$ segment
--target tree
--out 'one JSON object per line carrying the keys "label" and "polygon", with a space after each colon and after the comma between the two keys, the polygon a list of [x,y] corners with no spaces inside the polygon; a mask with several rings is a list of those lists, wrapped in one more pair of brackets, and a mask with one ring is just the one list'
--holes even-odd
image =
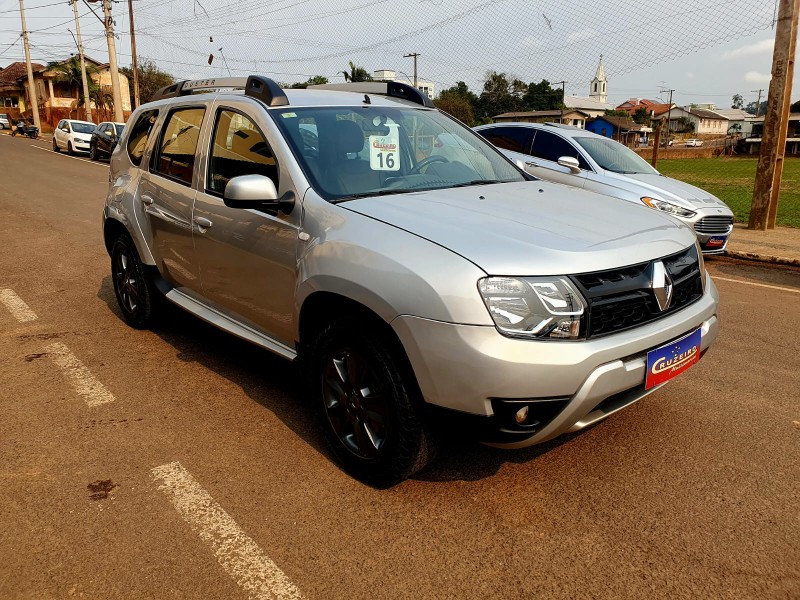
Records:
{"label": "tree", "polygon": [[743,97],[739,94],[734,94],[732,98],[732,101],[731,108],[736,109],[742,109],[744,106],[744,102]]}
{"label": "tree", "polygon": [[[47,71],[55,74],[54,80],[59,83],[66,83],[72,89],[76,87],[81,95],[83,90],[82,81],[82,74],[80,64],[80,60],[78,56],[73,56],[67,60],[50,62],[47,66]],[[89,92],[90,100],[92,100],[92,86],[96,85],[91,77],[97,72],[96,68],[90,65],[86,65],[87,82],[89,87]],[[86,99],[79,95],[77,106],[84,106]]]}
{"label": "tree", "polygon": [[[155,92],[166,86],[175,83],[175,78],[170,74],[158,68],[155,62],[146,58],[138,57],[138,71],[140,98],[141,103],[149,102]],[[130,97],[134,98],[133,79],[133,72],[132,68],[126,67],[120,67],[119,71],[125,75],[128,79],[130,90]]]}
{"label": "tree", "polygon": [[346,82],[358,82],[371,81],[372,78],[365,68],[356,65],[350,60],[348,64],[350,71],[343,71],[341,72],[344,76]]}
{"label": "tree", "polygon": [[523,110],[527,111],[546,110],[554,110],[561,109],[563,104],[563,90],[559,88],[553,88],[548,81],[543,79],[538,83],[532,83],[528,84],[527,89],[523,97]]}
{"label": "tree", "polygon": [[603,115],[607,116],[629,118],[630,116],[628,112],[623,110],[605,110]]}
{"label": "tree", "polygon": [[638,124],[649,126],[651,122],[651,117],[646,107],[639,107],[634,113],[633,117],[633,121]]}
{"label": "tree", "polygon": [[761,102],[760,108],[757,112],[757,102],[751,102],[746,105],[744,109],[747,112],[754,115],[756,114],[761,115],[765,115],[767,102],[766,100]]}
{"label": "tree", "polygon": [[453,92],[445,91],[440,94],[433,102],[436,107],[454,117],[467,125],[473,125],[474,121],[474,114],[472,105],[466,97]]}
{"label": "tree", "polygon": [[307,81],[303,82],[294,83],[287,87],[294,89],[303,89],[313,85],[323,85],[329,82],[328,78],[320,75],[315,75],[317,76],[310,77]]}

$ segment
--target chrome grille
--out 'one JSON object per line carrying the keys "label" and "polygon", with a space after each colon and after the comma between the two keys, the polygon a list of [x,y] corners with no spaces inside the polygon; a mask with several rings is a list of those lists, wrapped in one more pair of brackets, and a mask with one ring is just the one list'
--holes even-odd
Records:
{"label": "chrome grille", "polygon": [[696,247],[692,246],[681,252],[661,259],[673,283],[673,296],[670,306],[664,311],[660,310],[651,287],[651,281],[654,261],[614,270],[577,275],[572,278],[589,304],[587,315],[587,338],[594,338],[625,330],[664,317],[698,300],[702,295],[702,286],[699,262]]}
{"label": "chrome grille", "polygon": [[728,233],[733,223],[733,217],[727,216],[709,216],[703,218],[696,222],[694,227],[696,232],[707,234],[721,234]]}

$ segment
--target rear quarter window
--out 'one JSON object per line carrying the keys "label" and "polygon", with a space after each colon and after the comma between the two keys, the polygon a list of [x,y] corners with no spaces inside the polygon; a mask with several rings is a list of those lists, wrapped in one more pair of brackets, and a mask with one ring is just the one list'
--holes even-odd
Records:
{"label": "rear quarter window", "polygon": [[127,151],[131,161],[135,165],[140,166],[149,139],[158,116],[158,110],[149,110],[142,113],[131,128],[131,131],[126,144]]}

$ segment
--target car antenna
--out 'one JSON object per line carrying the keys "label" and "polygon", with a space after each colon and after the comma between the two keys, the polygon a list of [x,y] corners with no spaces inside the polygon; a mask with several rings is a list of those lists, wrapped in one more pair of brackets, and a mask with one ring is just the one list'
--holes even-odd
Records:
{"label": "car antenna", "polygon": [[371,104],[371,100],[367,94],[364,94],[364,103],[367,104]]}

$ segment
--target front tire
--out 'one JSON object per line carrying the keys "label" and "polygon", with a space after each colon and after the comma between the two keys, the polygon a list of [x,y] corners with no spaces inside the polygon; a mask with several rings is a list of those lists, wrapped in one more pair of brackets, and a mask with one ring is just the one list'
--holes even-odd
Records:
{"label": "front tire", "polygon": [[432,439],[426,428],[422,413],[423,402],[411,369],[396,342],[379,330],[374,330],[355,320],[342,320],[328,325],[317,338],[311,358],[312,399],[329,446],[344,469],[353,476],[370,485],[385,487],[401,482],[426,466],[433,455]]}
{"label": "front tire", "polygon": [[67,154],[71,156],[74,154],[74,150],[72,146],[71,141],[68,141],[67,146]]}
{"label": "front tire", "polygon": [[159,298],[158,293],[150,278],[146,272],[133,242],[128,235],[119,235],[112,246],[111,255],[112,281],[116,297],[124,319],[131,326],[138,329],[146,328],[153,324],[157,316],[156,306]]}
{"label": "front tire", "polygon": [[98,159],[96,145],[91,144],[93,145],[90,145],[90,151],[89,156],[91,161],[97,161]]}
{"label": "front tire", "polygon": [[60,152],[60,148],[59,148],[55,138],[54,136],[52,144],[53,146],[53,152],[59,153]]}

